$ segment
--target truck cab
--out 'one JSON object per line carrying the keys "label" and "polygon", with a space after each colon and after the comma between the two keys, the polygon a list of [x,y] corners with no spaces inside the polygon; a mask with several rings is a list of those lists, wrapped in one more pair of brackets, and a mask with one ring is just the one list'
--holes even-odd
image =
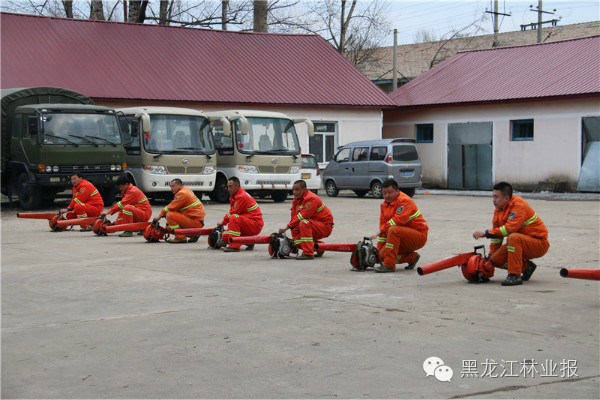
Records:
{"label": "truck cab", "polygon": [[[127,166],[126,173],[131,181],[150,197],[167,197],[171,195],[170,184],[172,179],[178,178],[200,196],[204,192],[212,192],[215,185],[217,160],[215,154],[215,146],[209,117],[201,111],[185,108],[148,106],[118,109],[125,145]],[[219,116],[210,118],[220,120]]]}
{"label": "truck cab", "polygon": [[70,177],[74,172],[78,172],[98,188],[106,202],[112,202],[116,191],[116,182],[125,167],[125,154],[121,140],[121,134],[115,111],[109,108],[94,105],[92,100],[78,93],[60,88],[30,88],[2,90],[2,192],[10,196],[16,194],[21,207],[25,209],[39,208],[43,203],[51,203],[57,194],[72,187]]}
{"label": "truck cab", "polygon": [[251,110],[230,110],[207,114],[226,118],[230,125],[231,136],[227,136],[222,121],[213,121],[213,128],[217,158],[217,174],[215,187],[210,196],[212,200],[224,203],[228,201],[227,180],[234,175],[239,179],[242,187],[251,194],[264,198],[268,195],[276,202],[284,202],[295,181],[301,179],[301,151],[296,131],[295,124],[306,123],[309,136],[314,134],[313,123],[307,119],[293,119],[283,113]]}

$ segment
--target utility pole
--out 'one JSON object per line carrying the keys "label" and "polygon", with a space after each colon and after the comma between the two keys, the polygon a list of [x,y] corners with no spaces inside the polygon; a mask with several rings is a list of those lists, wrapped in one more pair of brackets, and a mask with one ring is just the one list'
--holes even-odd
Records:
{"label": "utility pole", "polygon": [[543,20],[542,15],[543,9],[542,4],[542,0],[538,0],[538,21],[537,30],[538,28],[537,37],[537,43],[541,43],[542,41],[542,22]]}
{"label": "utility pole", "polygon": [[501,15],[507,16],[511,16],[511,14],[501,13],[498,10],[498,0],[494,0],[494,12],[488,11],[486,9],[486,13],[489,13],[494,15],[493,20],[494,18],[494,41],[492,45],[492,47],[498,47],[499,45],[498,35],[499,29],[499,25],[498,16]]}
{"label": "utility pole", "polygon": [[[537,43],[542,43],[542,27],[544,23],[552,23],[553,26],[555,26],[557,21],[556,19],[549,21],[542,21],[542,13],[550,14],[554,14],[556,11],[556,9],[553,10],[553,12],[543,10],[542,0],[538,0],[537,10],[534,10],[532,5],[530,5],[530,11],[538,12],[538,20],[536,29],[538,29],[537,36]],[[524,30],[522,24],[521,29]]]}
{"label": "utility pole", "polygon": [[229,2],[229,0],[222,0],[222,17],[221,15],[222,23],[222,30],[227,30],[227,14]]}
{"label": "utility pole", "polygon": [[395,91],[397,88],[397,29],[394,29],[394,36],[393,57],[393,62],[392,87],[392,91]]}

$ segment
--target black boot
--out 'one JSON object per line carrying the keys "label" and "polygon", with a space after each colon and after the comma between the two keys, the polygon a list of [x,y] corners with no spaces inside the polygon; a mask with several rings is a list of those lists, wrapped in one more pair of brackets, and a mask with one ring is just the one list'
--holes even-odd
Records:
{"label": "black boot", "polygon": [[528,264],[525,270],[522,275],[522,280],[524,281],[528,281],[536,269],[537,268],[536,264],[531,261],[527,261]]}
{"label": "black boot", "polygon": [[522,280],[520,275],[518,274],[513,274],[509,273],[506,279],[500,283],[503,286],[509,286],[520,285],[522,284]]}

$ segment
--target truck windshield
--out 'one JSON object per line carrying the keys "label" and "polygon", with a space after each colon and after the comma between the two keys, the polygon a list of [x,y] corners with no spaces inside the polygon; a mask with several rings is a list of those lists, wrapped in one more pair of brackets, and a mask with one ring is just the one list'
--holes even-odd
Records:
{"label": "truck windshield", "polygon": [[244,135],[240,133],[240,123],[236,120],[235,130],[236,144],[238,149],[241,153],[254,154],[283,155],[300,155],[300,147],[294,125],[292,121],[288,119],[272,118],[255,118],[249,117],[248,119],[248,134]]}
{"label": "truck windshield", "polygon": [[152,153],[195,154],[214,154],[215,150],[212,134],[210,128],[209,122],[206,118],[198,116],[174,115],[164,115],[150,114],[151,124],[151,133],[144,133],[144,147],[147,152]]}
{"label": "truck windshield", "polygon": [[67,143],[94,145],[116,145],[121,143],[120,133],[117,120],[114,114],[100,114],[62,113],[48,113],[43,115],[43,124],[44,130],[43,143],[48,145],[57,144],[63,145]]}

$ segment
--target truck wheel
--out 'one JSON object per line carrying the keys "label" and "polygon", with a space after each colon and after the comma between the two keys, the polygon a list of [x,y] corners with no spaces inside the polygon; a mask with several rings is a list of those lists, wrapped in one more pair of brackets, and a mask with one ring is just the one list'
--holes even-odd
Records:
{"label": "truck wheel", "polygon": [[17,193],[20,205],[24,209],[30,210],[39,208],[42,199],[42,195],[40,189],[34,185],[29,183],[27,174],[24,172],[19,175],[17,183]]}
{"label": "truck wheel", "polygon": [[214,201],[221,203],[229,203],[229,193],[227,189],[227,180],[223,177],[219,177],[216,182],[214,190],[209,194],[209,198]]}
{"label": "truck wheel", "polygon": [[339,193],[337,186],[333,180],[330,180],[326,182],[325,186],[325,190],[328,196],[331,197],[337,197]]}
{"label": "truck wheel", "polygon": [[272,200],[277,203],[281,202],[284,202],[287,198],[288,194],[287,191],[283,190],[279,190],[277,191],[273,191],[271,195]]}
{"label": "truck wheel", "polygon": [[410,197],[413,197],[415,193],[415,188],[403,188],[400,190]]}
{"label": "truck wheel", "polygon": [[359,198],[363,198],[368,192],[368,190],[354,190],[354,192]]}
{"label": "truck wheel", "polygon": [[374,198],[380,199],[383,197],[382,192],[382,183],[378,181],[376,181],[372,183],[371,188],[372,193]]}

